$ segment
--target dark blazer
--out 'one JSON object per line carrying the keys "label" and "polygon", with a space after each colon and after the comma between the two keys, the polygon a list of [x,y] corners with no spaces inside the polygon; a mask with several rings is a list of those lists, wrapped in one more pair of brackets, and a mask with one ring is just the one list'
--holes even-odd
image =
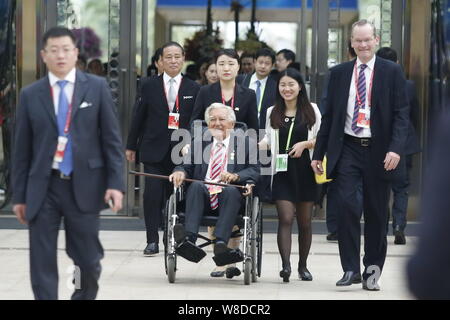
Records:
{"label": "dark blazer", "polygon": [[[226,171],[232,173],[238,174],[240,178],[235,184],[257,183],[260,173],[260,168],[258,159],[257,146],[256,142],[247,136],[243,137],[232,134],[230,137],[230,141],[228,153],[228,163]],[[213,140],[203,141],[200,136],[200,139],[192,139],[191,144],[190,152],[186,155],[182,165],[176,167],[173,171],[183,171],[186,173],[186,177],[200,180],[204,180],[206,176],[209,163],[208,155],[210,154]],[[202,159],[205,154],[207,159]]]}
{"label": "dark blazer", "polygon": [[[123,175],[123,150],[118,121],[108,85],[103,78],[77,71],[72,103],[73,107],[70,134],[72,139],[73,161],[72,180],[75,200],[80,210],[84,212],[97,212],[104,206],[104,197],[106,189],[125,190]],[[58,134],[57,123],[48,75],[34,83],[22,89],[16,118],[15,145],[12,161],[12,172],[13,204],[27,204],[26,219],[30,222],[40,209],[47,192],[52,168],[53,157],[56,149]],[[82,102],[90,103],[90,106],[80,109]]]}
{"label": "dark blazer", "polygon": [[[173,130],[168,129],[168,122],[169,112],[167,100],[164,89],[163,76],[145,78],[142,82],[140,92],[140,101],[138,101],[134,111],[127,142],[127,149],[135,151],[139,149],[140,155],[139,161],[146,163],[157,163],[161,161],[170,149],[176,142],[171,143],[171,135]],[[178,93],[180,108],[180,128],[190,130],[190,120],[195,101],[200,87],[197,83],[183,76]]]}
{"label": "dark blazer", "polygon": [[419,112],[419,106],[415,88],[414,82],[410,80],[407,80],[406,85],[406,90],[408,101],[410,107],[409,116],[410,120],[409,122],[408,131],[405,148],[405,155],[409,155],[421,152],[421,148],[420,143],[415,130],[418,126]]}
{"label": "dark blazer", "polygon": [[[383,161],[387,152],[394,152],[400,155],[404,154],[404,150],[409,126],[408,105],[406,98],[406,82],[401,68],[398,64],[376,57],[373,80],[371,108],[371,161],[370,166],[379,173],[381,177],[392,179],[392,172],[385,171]],[[344,130],[347,111],[348,98],[354,66],[356,59],[334,67],[330,70],[327,93],[324,99],[325,103],[321,127],[317,137],[313,160],[322,160],[327,153],[327,176],[334,178],[336,165],[340,157],[344,139]]]}
{"label": "dark blazer", "polygon": [[[255,92],[236,83],[235,91],[234,104],[236,117],[236,121],[245,122],[249,128],[257,130],[259,129],[257,113],[256,98]],[[220,82],[218,82],[213,84],[204,86],[199,91],[195,104],[194,110],[191,117],[191,122],[198,119],[204,120],[204,112],[211,104],[217,102],[222,103],[222,96]]]}
{"label": "dark blazer", "polygon": [[[265,129],[266,121],[266,117],[267,109],[275,104],[276,93],[277,87],[276,88],[277,82],[275,77],[269,75],[266,84],[263,97],[262,96],[261,108],[259,116],[259,129]],[[241,80],[240,84],[245,88],[249,88],[251,79],[254,74],[248,74],[238,79]],[[255,95],[256,97],[256,92]],[[258,109],[258,104],[257,107]]]}

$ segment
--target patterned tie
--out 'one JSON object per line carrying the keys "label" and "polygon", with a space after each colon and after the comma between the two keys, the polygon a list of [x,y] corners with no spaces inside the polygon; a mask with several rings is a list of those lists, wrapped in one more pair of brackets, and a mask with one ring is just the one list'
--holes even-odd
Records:
{"label": "patterned tie", "polygon": [[360,108],[365,106],[366,98],[366,81],[364,71],[367,66],[366,64],[361,64],[360,66],[360,70],[358,79],[357,88],[356,88],[358,93],[357,97],[359,97],[361,103],[361,107],[358,103],[358,98],[355,99],[355,104],[353,117],[352,124],[352,129],[355,134],[359,134],[362,130],[363,128],[357,126],[357,122]]}
{"label": "patterned tie", "polygon": [[[64,80],[60,80],[56,82],[60,88],[60,89],[57,118],[58,130],[59,136],[65,136],[64,130],[68,113],[69,107],[69,103],[66,95],[64,89],[68,81]],[[67,135],[68,140],[66,146],[64,156],[62,161],[59,165],[59,169],[62,173],[66,175],[70,175],[73,169],[72,160],[73,162],[72,153],[72,146],[70,134]]]}
{"label": "patterned tie", "polygon": [[257,107],[259,111],[260,100],[261,98],[261,84],[260,80],[257,80],[256,83],[257,87],[256,89],[256,93]]}
{"label": "patterned tie", "polygon": [[[212,157],[210,176],[210,180],[213,181],[218,178],[223,170],[223,166],[224,144],[222,143],[217,143],[213,154]],[[217,209],[218,205],[218,193],[210,195],[210,201],[211,209],[213,210]],[[213,187],[212,185],[208,185],[208,189],[209,189]]]}
{"label": "patterned tie", "polygon": [[176,93],[174,85],[175,83],[175,79],[173,78],[172,77],[169,81],[170,84],[168,94],[168,105],[170,110],[172,111],[176,101]]}

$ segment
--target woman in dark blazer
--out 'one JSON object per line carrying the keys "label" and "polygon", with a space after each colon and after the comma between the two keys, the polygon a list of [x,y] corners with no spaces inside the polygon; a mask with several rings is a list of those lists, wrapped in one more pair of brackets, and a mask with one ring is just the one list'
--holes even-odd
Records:
{"label": "woman in dark blazer", "polygon": [[219,81],[216,83],[202,87],[199,92],[196,99],[194,109],[191,118],[191,122],[198,119],[204,120],[204,113],[207,107],[216,102],[219,102],[232,107],[235,112],[237,121],[246,123],[249,128],[259,130],[256,101],[256,96],[254,91],[239,85],[236,81],[239,69],[239,57],[234,49],[222,49],[216,55],[215,59]]}

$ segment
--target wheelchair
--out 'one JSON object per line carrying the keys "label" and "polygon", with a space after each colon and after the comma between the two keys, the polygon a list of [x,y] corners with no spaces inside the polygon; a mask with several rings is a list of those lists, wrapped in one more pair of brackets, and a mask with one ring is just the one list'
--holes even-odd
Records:
{"label": "wheelchair", "polygon": [[[252,194],[242,199],[243,203],[235,224],[240,229],[232,233],[231,238],[242,237],[241,244],[241,250],[244,256],[243,264],[244,284],[248,285],[252,282],[256,282],[257,278],[261,276],[263,227],[262,208],[259,198]],[[185,206],[183,185],[178,188],[174,187],[173,193],[167,201],[164,213],[165,222],[164,227],[164,247],[165,269],[169,283],[174,283],[176,278],[177,266],[177,262],[176,243],[173,230],[175,225],[179,223],[184,223],[185,214],[184,209]],[[215,226],[218,219],[217,215],[204,215],[199,226]],[[201,249],[216,242],[212,240],[200,234],[197,234],[198,240],[203,239],[205,243],[197,244]]]}

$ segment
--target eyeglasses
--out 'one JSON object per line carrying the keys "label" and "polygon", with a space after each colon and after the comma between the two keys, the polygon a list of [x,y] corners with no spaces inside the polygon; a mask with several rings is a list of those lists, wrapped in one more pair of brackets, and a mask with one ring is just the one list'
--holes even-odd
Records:
{"label": "eyeglasses", "polygon": [[53,47],[49,49],[44,49],[44,51],[50,54],[55,56],[59,54],[61,52],[66,56],[70,54],[74,51],[75,47],[70,48],[66,47],[60,48]]}

